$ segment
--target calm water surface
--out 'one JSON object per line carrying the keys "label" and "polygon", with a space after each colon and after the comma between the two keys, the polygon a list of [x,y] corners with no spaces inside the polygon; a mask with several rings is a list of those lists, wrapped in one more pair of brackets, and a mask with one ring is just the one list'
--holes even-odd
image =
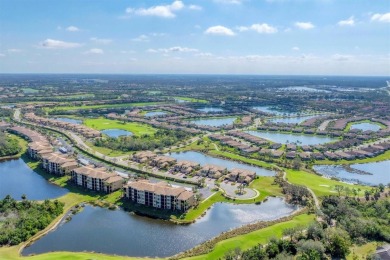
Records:
{"label": "calm water surface", "polygon": [[191,248],[227,230],[260,220],[274,220],[291,214],[297,208],[287,204],[280,198],[271,198],[260,205],[236,205],[221,203],[216,204],[207,212],[206,216],[195,223],[187,226],[175,225],[168,222],[129,214],[121,210],[112,211],[103,208],[88,206],[81,212],[74,216],[70,222],[63,223],[56,229],[23,250],[22,255],[36,254],[54,251],[90,251],[140,257],[167,257]]}
{"label": "calm water surface", "polygon": [[214,107],[207,107],[203,108],[200,108],[196,110],[207,113],[219,112],[223,112],[224,110],[222,108]]}
{"label": "calm water surface", "polygon": [[371,123],[357,123],[359,124],[355,124],[351,125],[351,129],[358,129],[364,131],[370,130],[373,131],[378,131],[382,128],[379,125]]}
{"label": "calm water surface", "polygon": [[110,137],[117,138],[121,136],[130,136],[134,134],[132,132],[120,129],[107,129],[100,131],[104,134],[105,134]]}
{"label": "calm water surface", "polygon": [[295,143],[299,145],[312,145],[328,143],[337,140],[337,139],[325,136],[306,135],[300,134],[296,134],[282,133],[274,132],[252,131],[247,131],[249,134],[270,140],[270,141],[283,144],[291,143]]}
{"label": "calm water surface", "polygon": [[53,118],[56,120],[69,123],[78,124],[82,124],[82,120],[68,118],[64,118],[58,117],[60,118]]}
{"label": "calm water surface", "polygon": [[280,118],[270,119],[269,121],[276,123],[280,123],[295,124],[299,124],[309,119],[315,117],[313,116],[300,116],[298,117]]}
{"label": "calm water surface", "polygon": [[153,111],[151,112],[147,112],[145,115],[145,117],[151,117],[155,116],[164,115],[168,113],[161,111]]}
{"label": "calm water surface", "polygon": [[272,114],[277,115],[289,114],[289,112],[280,110],[277,110],[267,106],[257,106],[253,107],[253,109]]}
{"label": "calm water surface", "polygon": [[48,182],[40,175],[32,170],[22,159],[0,162],[0,198],[3,199],[6,195],[10,195],[15,199],[19,200],[23,194],[27,195],[27,198],[33,200],[40,200],[57,198],[62,196],[69,192],[68,190],[55,185]]}
{"label": "calm water surface", "polygon": [[264,176],[274,176],[276,172],[259,167],[252,166],[245,164],[232,161],[209,156],[198,152],[191,151],[187,151],[187,152],[176,153],[172,153],[168,154],[170,156],[178,160],[187,160],[196,162],[200,163],[200,165],[212,164],[226,167],[229,170],[235,168],[239,168],[251,170],[255,171],[257,175]]}
{"label": "calm water surface", "polygon": [[[355,183],[359,183],[371,185],[377,185],[381,183],[386,185],[386,184],[390,183],[390,160],[385,161],[372,163],[356,164],[351,164],[352,171],[350,170],[347,171],[343,166],[339,165],[317,165],[313,167],[315,171],[323,175],[330,177],[336,177],[342,180]],[[360,170],[365,172],[368,174],[361,174]],[[359,171],[353,171],[357,169]]]}
{"label": "calm water surface", "polygon": [[230,125],[238,118],[234,117],[228,117],[224,118],[219,118],[201,119],[193,120],[189,121],[197,125],[204,125],[208,126],[219,127],[225,125]]}

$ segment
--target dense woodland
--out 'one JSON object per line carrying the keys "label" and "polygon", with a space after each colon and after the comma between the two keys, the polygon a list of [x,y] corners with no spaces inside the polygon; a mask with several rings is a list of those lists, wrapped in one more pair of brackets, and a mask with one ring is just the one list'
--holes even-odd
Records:
{"label": "dense woodland", "polygon": [[3,132],[0,131],[0,157],[7,156],[15,155],[21,151],[21,147],[19,145],[17,140],[9,137]]}
{"label": "dense woodland", "polygon": [[299,227],[284,230],[284,234],[288,239],[271,239],[267,245],[259,245],[246,251],[242,252],[238,249],[228,252],[224,258],[229,260],[238,259],[254,260],[269,259],[297,259],[306,260],[335,258],[342,259],[350,253],[350,247],[353,243],[360,244],[371,241],[377,241],[390,242],[390,200],[376,200],[361,202],[353,198],[342,198],[335,196],[329,196],[324,198],[321,207],[323,213],[321,217],[322,221],[311,224],[307,229]]}
{"label": "dense woodland", "polygon": [[63,208],[64,204],[56,200],[52,201],[46,200],[42,202],[31,201],[27,200],[25,196],[22,196],[22,201],[17,201],[8,195],[2,200],[0,200],[0,246],[7,245],[16,245],[26,240],[41,230],[45,228],[58,216],[63,213]]}
{"label": "dense woodland", "polygon": [[148,150],[152,150],[160,148],[168,147],[178,142],[190,137],[190,134],[183,131],[177,130],[158,130],[154,135],[150,135],[134,136],[114,138],[97,139],[94,144],[99,147],[105,147],[113,150],[117,150],[125,152],[131,151]]}

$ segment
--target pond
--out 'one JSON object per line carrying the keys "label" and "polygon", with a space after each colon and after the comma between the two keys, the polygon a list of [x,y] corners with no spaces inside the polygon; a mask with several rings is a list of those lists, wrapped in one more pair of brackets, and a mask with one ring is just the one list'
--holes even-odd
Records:
{"label": "pond", "polygon": [[197,125],[202,125],[207,126],[218,127],[226,125],[230,125],[238,118],[236,117],[228,117],[224,118],[217,118],[199,119],[189,121]]}
{"label": "pond", "polygon": [[350,129],[356,129],[364,131],[368,131],[369,130],[374,131],[378,131],[382,128],[378,125],[373,123],[355,123],[357,124],[352,124]]}
{"label": "pond", "polygon": [[17,160],[13,160],[0,162],[0,198],[3,199],[7,194],[20,201],[22,195],[25,194],[29,200],[41,200],[57,198],[63,196],[69,191],[56,185],[50,183],[44,178],[40,175],[31,169],[21,158]]}
{"label": "pond", "polygon": [[306,120],[313,118],[315,116],[300,116],[296,117],[280,118],[271,119],[268,121],[272,122],[277,123],[296,124],[299,124],[305,121]]}
{"label": "pond", "polygon": [[279,110],[274,109],[276,108],[272,108],[268,106],[256,106],[251,108],[253,108],[253,109],[263,112],[276,115],[290,114],[290,112]]}
{"label": "pond", "polygon": [[161,111],[150,111],[152,112],[147,112],[145,115],[145,117],[151,117],[156,116],[165,115],[168,113]]}
{"label": "pond", "polygon": [[175,225],[169,222],[129,214],[121,210],[112,211],[104,208],[85,206],[84,210],[72,217],[72,220],[66,223],[63,221],[56,230],[52,231],[23,250],[22,255],[37,254],[54,251],[89,251],[138,257],[168,257],[193,247],[225,231],[253,222],[263,220],[274,220],[289,215],[297,209],[293,206],[286,204],[282,198],[271,198],[260,205],[237,205],[222,203],[215,204],[207,213],[205,217],[190,225]]}
{"label": "pond", "polygon": [[377,185],[381,183],[386,185],[386,184],[390,183],[390,160],[385,161],[360,164],[353,164],[349,167],[341,165],[317,165],[313,166],[313,169],[320,174],[329,177],[336,177],[342,180],[354,183],[358,183],[370,185]]}
{"label": "pond", "polygon": [[60,117],[58,118],[53,118],[53,119],[64,122],[76,124],[82,124],[82,120],[69,118]]}
{"label": "pond", "polygon": [[113,138],[117,138],[121,136],[130,136],[134,134],[132,132],[120,129],[106,129],[101,131],[102,133],[107,135],[108,136]]}
{"label": "pond", "polygon": [[234,168],[238,168],[251,170],[256,172],[257,175],[264,176],[274,176],[275,172],[272,171],[264,168],[253,166],[237,162],[210,156],[198,152],[190,151],[186,151],[188,152],[174,153],[166,154],[178,160],[186,160],[193,161],[198,163],[202,166],[208,164],[212,164],[226,167],[229,170]]}
{"label": "pond", "polygon": [[248,133],[252,135],[266,139],[276,143],[286,144],[289,143],[295,143],[299,145],[314,145],[327,143],[332,142],[337,140],[338,139],[325,136],[308,135],[300,134],[281,133],[277,132],[252,131],[245,131]]}
{"label": "pond", "polygon": [[202,108],[198,108],[197,110],[205,113],[223,112],[224,110],[224,109],[216,107],[206,107]]}

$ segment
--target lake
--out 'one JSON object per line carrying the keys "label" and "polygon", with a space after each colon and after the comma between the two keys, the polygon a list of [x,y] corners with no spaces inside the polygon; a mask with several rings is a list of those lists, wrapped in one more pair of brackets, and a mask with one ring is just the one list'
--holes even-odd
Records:
{"label": "lake", "polygon": [[165,115],[168,113],[161,111],[150,111],[152,112],[147,112],[145,115],[145,117],[151,117],[156,116]]}
{"label": "lake", "polygon": [[190,122],[195,124],[198,125],[202,125],[215,127],[219,127],[225,125],[230,125],[238,118],[236,117],[228,117],[224,118],[217,118],[201,119],[191,120]]}
{"label": "lake", "polygon": [[199,108],[196,110],[206,113],[222,112],[224,111],[224,109],[215,107],[214,107],[207,107],[203,108]]}
{"label": "lake", "polygon": [[53,118],[53,119],[64,122],[69,123],[78,124],[82,124],[82,120],[77,119],[67,118],[60,117],[58,118]]}
{"label": "lake", "polygon": [[252,135],[266,139],[276,143],[286,144],[289,143],[296,143],[300,145],[314,145],[327,143],[338,140],[335,138],[324,136],[309,135],[299,134],[281,133],[277,132],[273,132],[253,131],[245,131],[248,133]]}
{"label": "lake", "polygon": [[304,122],[304,121],[312,118],[316,116],[299,116],[297,117],[280,118],[276,118],[268,120],[268,121],[276,123],[296,124],[300,124],[300,123]]}
{"label": "lake", "polygon": [[[385,161],[377,162],[372,163],[356,164],[350,165],[351,169],[352,170],[348,170],[341,165],[317,165],[313,166],[313,169],[320,174],[330,177],[336,177],[342,180],[354,183],[359,183],[371,185],[377,185],[381,183],[386,185],[386,184],[390,183],[390,160]],[[359,171],[365,171],[368,174],[359,174]],[[357,169],[358,171],[353,171]]]}
{"label": "lake", "polygon": [[189,249],[225,231],[250,223],[262,220],[274,220],[289,215],[295,211],[296,207],[285,203],[282,198],[270,198],[260,205],[236,205],[224,203],[217,203],[208,211],[206,215],[192,225],[175,225],[167,221],[157,220],[130,214],[120,210],[113,211],[103,208],[86,205],[83,211],[73,216],[71,221],[65,223],[64,221],[53,231],[44,236],[22,251],[22,255],[37,254],[55,251],[89,251],[138,257],[167,257]]}
{"label": "lake", "polygon": [[277,110],[268,106],[256,106],[251,108],[253,108],[253,109],[263,112],[276,115],[290,114],[289,112],[280,110]]}
{"label": "lake", "polygon": [[298,91],[311,92],[315,92],[330,93],[330,91],[319,89],[303,86],[291,86],[286,88],[282,88],[279,90],[292,91]]}
{"label": "lake", "polygon": [[178,160],[186,160],[193,161],[198,163],[202,166],[208,164],[212,164],[226,167],[229,170],[236,168],[240,168],[255,171],[257,175],[264,176],[274,176],[275,172],[264,168],[253,166],[237,162],[219,158],[214,157],[197,152],[191,151],[186,151],[188,152],[174,153],[166,154]]}
{"label": "lake", "polygon": [[364,131],[368,131],[369,130],[374,131],[378,131],[382,128],[378,125],[373,123],[359,123],[355,124],[352,124],[350,129],[356,129]]}
{"label": "lake", "polygon": [[132,132],[120,129],[106,129],[101,131],[102,133],[107,135],[108,136],[113,138],[117,138],[121,136],[130,136],[134,134]]}
{"label": "lake", "polygon": [[63,196],[69,191],[56,185],[50,183],[44,178],[40,175],[31,169],[21,158],[17,160],[13,160],[0,162],[0,198],[3,199],[7,195],[11,195],[14,199],[20,200],[23,194],[27,195],[27,198],[31,200],[41,200],[57,198]]}

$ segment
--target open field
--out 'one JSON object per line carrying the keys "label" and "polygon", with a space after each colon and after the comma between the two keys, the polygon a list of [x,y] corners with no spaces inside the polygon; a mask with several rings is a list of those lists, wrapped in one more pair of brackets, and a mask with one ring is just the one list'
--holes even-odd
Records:
{"label": "open field", "polygon": [[300,170],[296,170],[286,169],[287,175],[287,180],[294,184],[307,186],[309,188],[319,197],[329,195],[335,195],[338,193],[334,189],[335,185],[340,185],[346,187],[358,189],[360,188],[361,190],[358,196],[363,196],[365,190],[370,190],[371,187],[359,185],[355,185],[337,181],[322,177],[315,174],[310,173]]}
{"label": "open field", "polygon": [[208,254],[189,258],[186,259],[203,259],[201,260],[208,259],[212,260],[222,258],[225,253],[238,247],[242,250],[246,250],[255,246],[259,244],[266,244],[271,237],[275,237],[280,238],[283,234],[283,230],[294,227],[299,226],[305,226],[314,221],[314,216],[312,215],[303,214],[295,217],[292,220],[276,224],[247,234],[234,237],[220,242],[216,244],[215,248]]}
{"label": "open field", "polygon": [[173,98],[181,100],[184,100],[190,102],[204,103],[208,103],[209,101],[202,99],[191,98],[187,97],[176,96],[174,97]]}
{"label": "open field", "polygon": [[351,252],[346,258],[348,260],[362,260],[366,259],[367,256],[376,251],[377,246],[378,246],[376,242],[371,242],[360,246],[356,245],[350,248]]}
{"label": "open field", "polygon": [[97,130],[113,129],[117,129],[126,130],[131,132],[135,135],[139,136],[145,134],[150,135],[154,134],[157,130],[154,128],[148,125],[134,122],[128,122],[124,123],[120,121],[102,118],[99,118],[95,119],[88,119],[84,120],[84,124],[89,127],[93,128]]}
{"label": "open field", "polygon": [[59,111],[78,110],[97,109],[102,108],[123,108],[127,107],[144,106],[155,105],[164,104],[164,102],[142,102],[138,103],[132,103],[112,104],[95,105],[75,106],[64,106],[53,108],[46,108],[44,109],[48,112],[55,111]]}

